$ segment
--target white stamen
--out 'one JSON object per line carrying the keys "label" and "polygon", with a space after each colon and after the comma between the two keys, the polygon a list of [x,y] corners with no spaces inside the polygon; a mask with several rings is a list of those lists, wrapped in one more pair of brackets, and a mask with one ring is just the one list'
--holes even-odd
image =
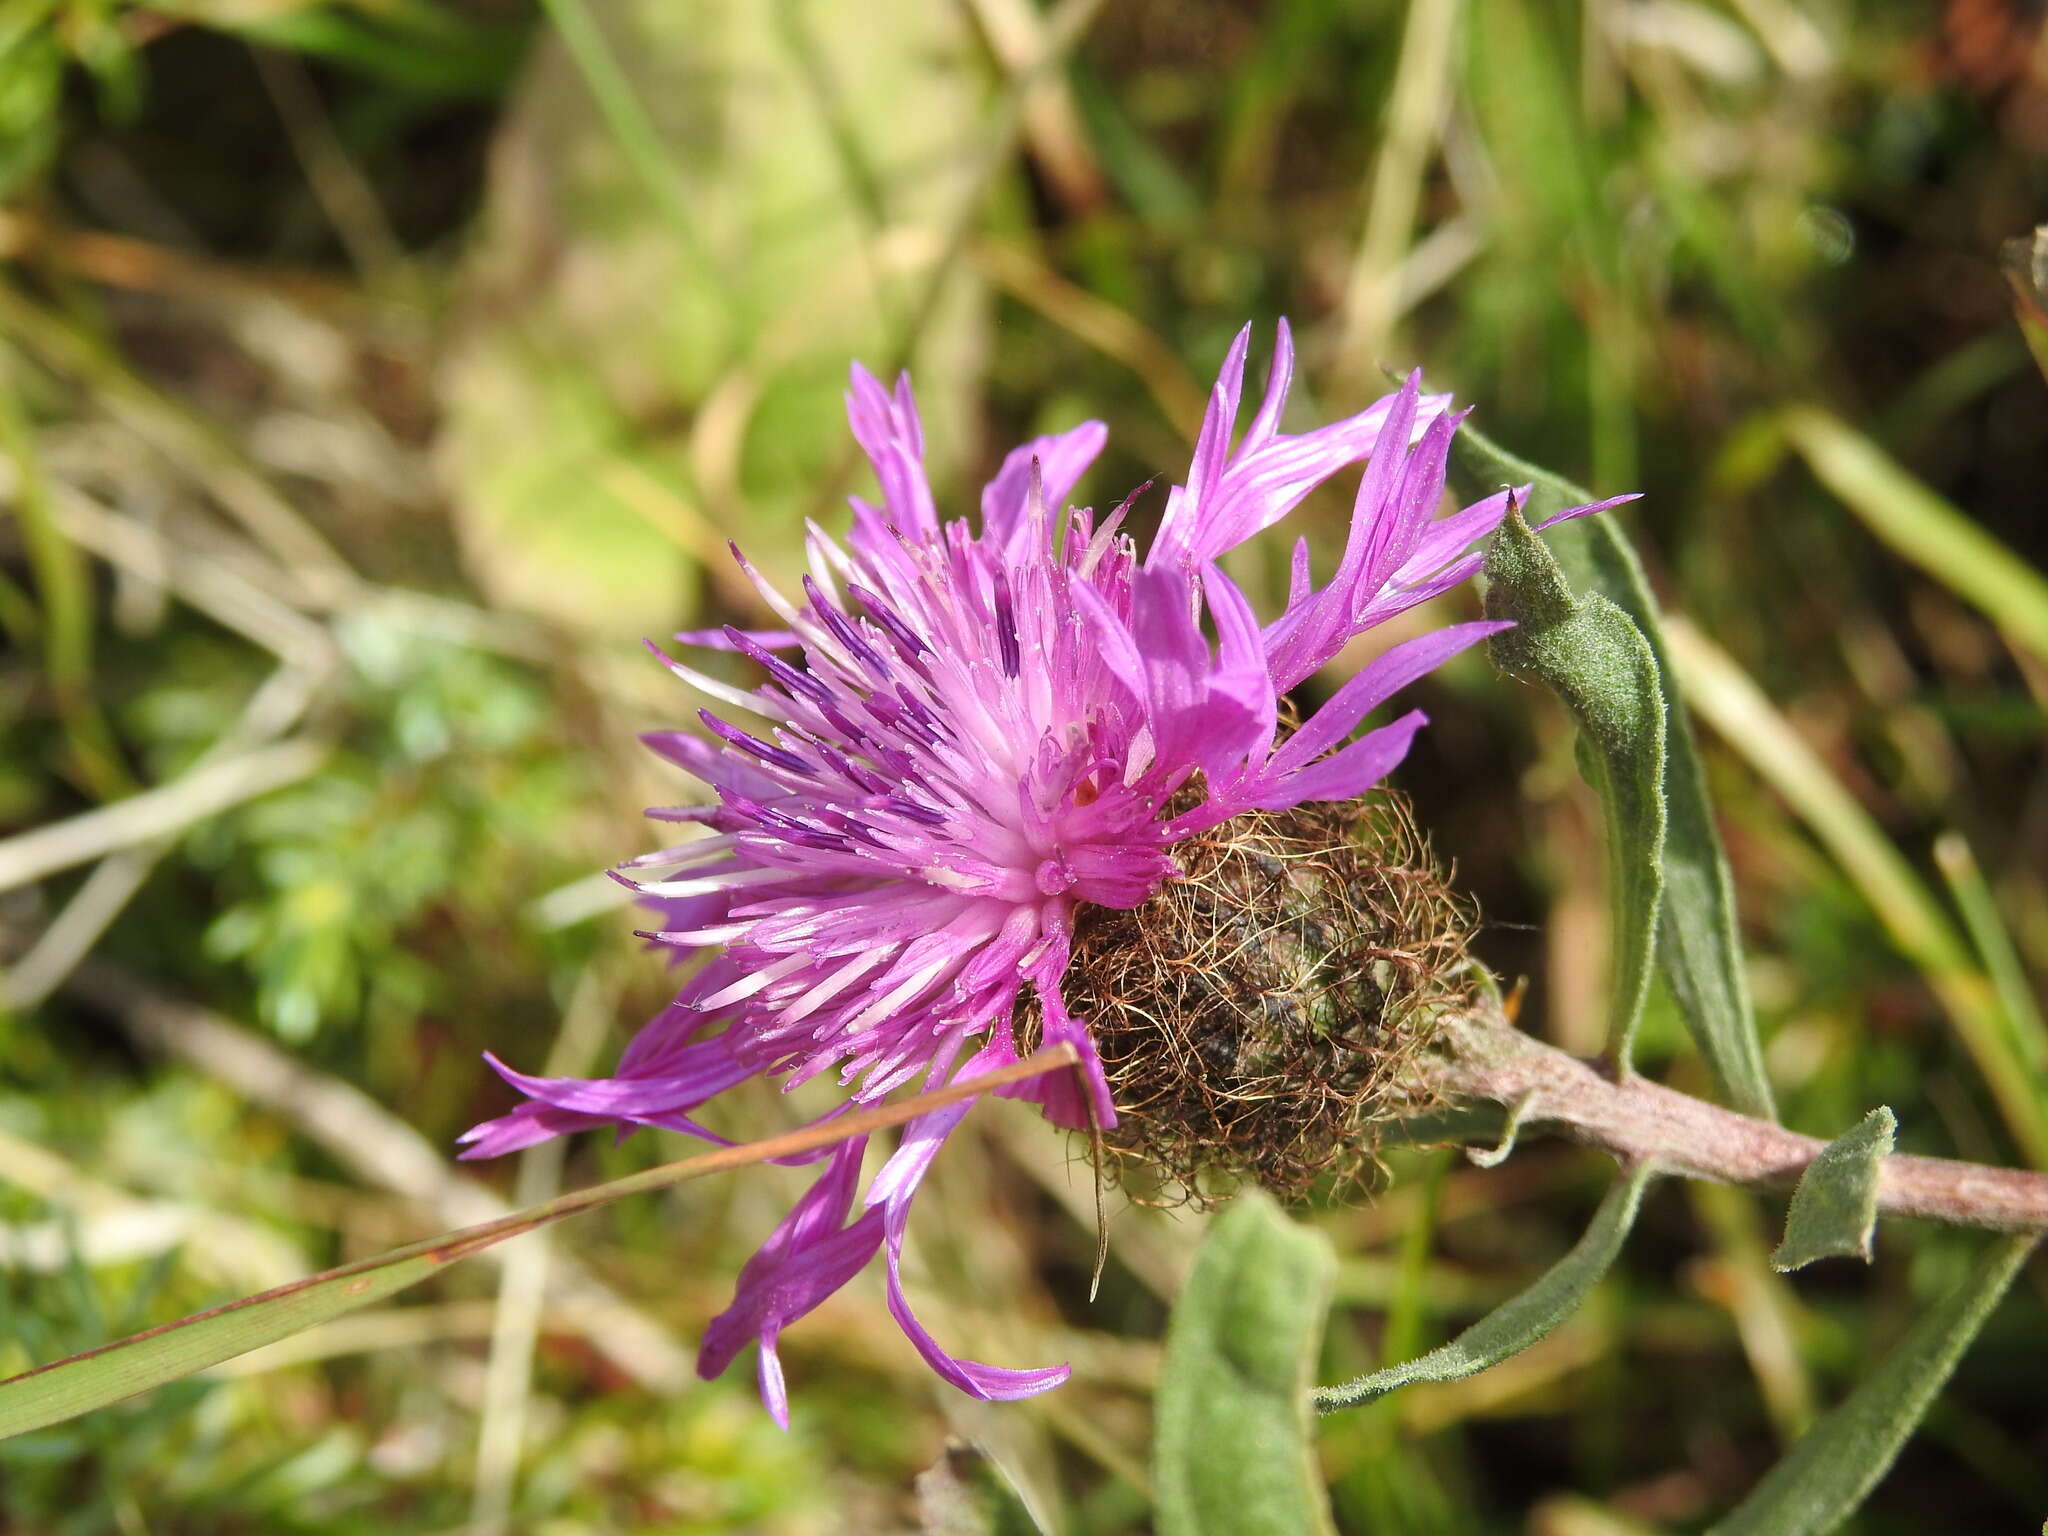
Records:
{"label": "white stamen", "polygon": [[648,883],[637,887],[641,894],[661,899],[690,897],[732,888],[762,884],[795,878],[797,872],[773,867],[741,866],[721,873],[679,880]]}
{"label": "white stamen", "polygon": [[781,1011],[782,1018],[793,1024],[808,1016],[890,957],[892,951],[883,947],[860,952]]}
{"label": "white stamen", "polygon": [[694,1003],[699,1011],[710,1012],[752,996],[794,971],[810,963],[809,955],[797,953],[755,971],[713,994]]}

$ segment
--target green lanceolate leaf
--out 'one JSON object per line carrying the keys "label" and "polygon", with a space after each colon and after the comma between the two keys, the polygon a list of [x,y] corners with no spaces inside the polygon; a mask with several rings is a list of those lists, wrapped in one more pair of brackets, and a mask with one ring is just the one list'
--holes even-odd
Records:
{"label": "green lanceolate leaf", "polygon": [[1641,631],[1626,613],[1599,593],[1576,594],[1544,544],[1512,505],[1487,554],[1487,617],[1513,620],[1516,626],[1489,641],[1494,660],[1507,671],[1543,682],[1562,698],[1580,725],[1580,766],[1601,797],[1605,817],[1613,950],[1611,1056],[1623,1071],[1629,1066],[1633,1035],[1648,995],[1663,882],[1665,713],[1657,661]]}
{"label": "green lanceolate leaf", "polygon": [[1532,1346],[1582,1305],[1614,1261],[1638,1213],[1645,1188],[1658,1172],[1656,1165],[1645,1163],[1630,1169],[1607,1194],[1580,1242],[1530,1287],[1503,1304],[1448,1343],[1413,1360],[1378,1370],[1342,1385],[1317,1390],[1314,1404],[1321,1413],[1356,1406],[1415,1382],[1453,1380],[1474,1375]]}
{"label": "green lanceolate leaf", "polygon": [[1709,1536],[1817,1536],[1842,1524],[1881,1479],[2021,1267],[2037,1238],[2031,1236],[2003,1239],[1987,1252],[1970,1275],[1920,1320],[1853,1392],[1800,1440],[1734,1512],[1714,1527]]}
{"label": "green lanceolate leaf", "polygon": [[[1707,794],[1704,772],[1664,646],[1657,608],[1633,550],[1611,513],[1566,522],[1545,534],[1546,543],[1569,584],[1577,591],[1598,593],[1630,615],[1654,657],[1665,714],[1663,893],[1657,948],[1658,963],[1723,1094],[1745,1113],[1774,1119],[1772,1095],[1765,1075],[1740,951],[1733,885]],[[1502,450],[1467,424],[1454,438],[1454,465],[1475,492],[1507,484],[1532,486],[1525,510],[1536,521],[1592,499],[1585,491]]]}
{"label": "green lanceolate leaf", "polygon": [[1044,1530],[1003,1468],[981,1447],[957,1441],[949,1443],[936,1463],[918,1476],[915,1484],[924,1536],[1042,1536]]}
{"label": "green lanceolate leaf", "polygon": [[1166,1536],[1325,1536],[1333,1528],[1312,1452],[1309,1382],[1334,1275],[1335,1258],[1321,1233],[1288,1221],[1268,1196],[1253,1191],[1240,1197],[1218,1218],[1204,1242],[1168,1327],[1162,1380],[1156,1402],[1155,1478],[1158,1531]]}
{"label": "green lanceolate leaf", "polygon": [[1873,1109],[1857,1126],[1822,1150],[1801,1176],[1790,1205],[1784,1238],[1770,1258],[1778,1272],[1788,1272],[1825,1257],[1854,1256],[1869,1262],[1876,1219],[1879,1173],[1883,1159],[1893,1151],[1897,1121],[1889,1107]]}

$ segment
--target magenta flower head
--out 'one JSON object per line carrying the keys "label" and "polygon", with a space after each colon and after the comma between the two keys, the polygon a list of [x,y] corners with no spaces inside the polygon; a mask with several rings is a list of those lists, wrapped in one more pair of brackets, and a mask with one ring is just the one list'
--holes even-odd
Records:
{"label": "magenta flower head", "polygon": [[[1462,622],[1404,641],[1355,674],[1299,725],[1282,729],[1281,699],[1361,633],[1468,579],[1508,503],[1506,491],[1440,518],[1448,449],[1460,418],[1416,380],[1357,415],[1297,436],[1279,430],[1294,358],[1283,323],[1262,403],[1234,442],[1250,328],[1237,337],[1216,384],[1184,484],[1173,487],[1149,550],[1121,531],[1127,504],[1101,520],[1066,499],[1106,440],[1095,422],[1018,446],[982,492],[979,519],[941,520],[924,470],[922,431],[907,379],[891,391],[856,367],[848,414],[880,484],[879,505],[857,499],[843,544],[813,527],[800,597],[775,591],[734,551],[783,628],[684,634],[686,644],[740,652],[760,670],[756,687],[738,689],[663,654],[673,673],[716,705],[696,731],[653,732],[648,745],[709,787],[716,804],[651,811],[709,834],[628,862],[621,877],[664,915],[654,943],[709,954],[604,1080],[544,1080],[492,1063],[529,1101],[468,1133],[466,1157],[491,1156],[584,1128],[658,1126],[719,1140],[693,1116],[720,1092],[754,1076],[794,1085],[833,1071],[858,1105],[1013,1063],[1037,1040],[1071,1042],[1082,1064],[1007,1088],[1065,1129],[1115,1128],[1120,1111],[1087,1018],[1070,1009],[1065,988],[1079,921],[1093,909],[1136,910],[1185,872],[1176,855],[1232,819],[1361,797],[1402,760],[1425,717],[1416,710],[1354,737],[1357,726],[1397,691],[1503,624]],[[919,1182],[971,1104],[964,1101],[914,1119],[862,1193],[863,1137],[826,1153],[822,1174],[740,1274],[734,1303],[708,1327],[698,1364],[708,1378],[756,1341],[762,1395],[777,1422],[788,1422],[777,1337],[881,1254],[891,1313],[934,1371],[975,1398],[1020,1399],[1062,1383],[1067,1368],[1009,1369],[954,1357],[917,1322],[901,1284],[902,1241]],[[1215,561],[1286,517],[1315,487],[1364,462],[1343,553],[1318,586],[1306,541],[1296,544],[1287,606],[1265,624]]]}

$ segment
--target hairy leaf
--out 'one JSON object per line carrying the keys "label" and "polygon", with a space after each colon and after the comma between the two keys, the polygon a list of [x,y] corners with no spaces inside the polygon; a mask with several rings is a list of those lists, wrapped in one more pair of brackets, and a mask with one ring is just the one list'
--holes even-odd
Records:
{"label": "hairy leaf", "polygon": [[2004,1238],[1986,1253],[1972,1273],[1918,1322],[1851,1394],[1808,1432],[1710,1536],[1817,1536],[1842,1524],[1881,1479],[2021,1267],[2037,1237]]}
{"label": "hairy leaf", "polygon": [[1788,1272],[1827,1256],[1855,1256],[1869,1262],[1876,1219],[1879,1173],[1884,1158],[1893,1150],[1897,1120],[1889,1108],[1881,1106],[1871,1111],[1857,1126],[1822,1150],[1801,1176],[1790,1205],[1784,1239],[1770,1258],[1778,1272]]}
{"label": "hairy leaf", "polygon": [[1160,1536],[1320,1536],[1333,1528],[1312,1451],[1309,1381],[1335,1271],[1334,1256],[1321,1233],[1288,1221],[1269,1197],[1256,1191],[1241,1196],[1218,1218],[1204,1242],[1168,1328],[1163,1375],[1156,1402],[1155,1481]]}
{"label": "hairy leaf", "polygon": [[1613,950],[1611,1053],[1619,1068],[1628,1069],[1635,1028],[1647,1000],[1663,884],[1665,715],[1657,663],[1642,633],[1625,612],[1599,593],[1576,595],[1545,545],[1512,505],[1487,555],[1487,617],[1513,620],[1516,627],[1489,640],[1492,656],[1505,670],[1542,681],[1562,698],[1580,725],[1580,766],[1601,797],[1605,817]]}
{"label": "hairy leaf", "polygon": [[[1663,894],[1657,950],[1659,965],[1722,1092],[1744,1113],[1775,1118],[1740,953],[1733,885],[1706,791],[1705,776],[1665,648],[1656,605],[1635,554],[1612,514],[1575,519],[1547,531],[1546,543],[1573,589],[1603,595],[1634,619],[1655,660],[1665,716]],[[1510,484],[1531,486],[1526,510],[1536,522],[1592,499],[1583,489],[1517,458],[1466,425],[1454,439],[1454,465],[1474,492]]]}
{"label": "hairy leaf", "polygon": [[1588,1228],[1575,1247],[1526,1290],[1501,1305],[1450,1342],[1411,1361],[1372,1372],[1349,1383],[1317,1390],[1314,1402],[1319,1411],[1328,1412],[1365,1403],[1414,1382],[1453,1380],[1474,1375],[1532,1346],[1579,1308],[1613,1263],[1637,1215],[1644,1190],[1660,1170],[1648,1162],[1630,1169],[1607,1194]]}

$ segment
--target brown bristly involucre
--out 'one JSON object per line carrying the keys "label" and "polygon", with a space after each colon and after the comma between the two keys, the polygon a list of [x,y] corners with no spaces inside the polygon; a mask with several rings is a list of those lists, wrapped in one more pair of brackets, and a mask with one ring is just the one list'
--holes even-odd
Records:
{"label": "brown bristly involucre", "polygon": [[1412,1067],[1442,1019],[1468,1004],[1471,972],[1465,953],[1474,915],[1450,890],[1403,798],[1382,792],[1363,805],[1316,805],[1237,817],[1179,849],[1184,875],[1133,910],[1092,909],[1079,924],[1068,982],[1070,1007],[1091,1021],[1121,1119],[1101,1136],[1107,1172],[1140,1200],[1211,1205],[1250,1179],[1285,1199],[1299,1199],[1320,1182],[1355,1187],[1374,1160],[1380,1122],[1429,1108]]}

